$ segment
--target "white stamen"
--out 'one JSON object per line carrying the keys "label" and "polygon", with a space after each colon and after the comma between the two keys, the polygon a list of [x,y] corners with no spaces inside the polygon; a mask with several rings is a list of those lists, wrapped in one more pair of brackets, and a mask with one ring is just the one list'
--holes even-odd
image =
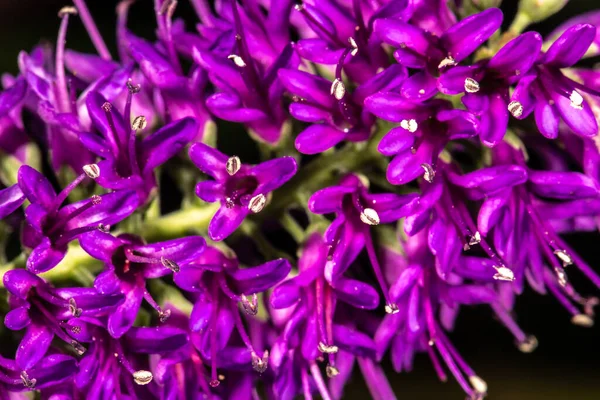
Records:
{"label": "white stamen", "polygon": [[380,218],[376,210],[375,210],[371,208],[366,208],[360,213],[360,218],[362,222],[368,225],[373,225],[371,226],[378,225],[380,222]]}
{"label": "white stamen", "polygon": [[268,350],[265,350],[261,359],[256,353],[252,353],[252,365],[253,369],[259,373],[264,373],[266,370],[268,366],[269,353]]}
{"label": "white stamen", "polygon": [[481,236],[479,232],[477,230],[474,235],[470,237],[469,242],[469,246],[473,246],[479,244],[481,241]]}
{"label": "white stamen", "polygon": [[514,281],[515,277],[513,271],[508,268],[504,266],[493,266],[493,267],[497,272],[493,277],[494,279],[504,281]]}
{"label": "white stamen", "polygon": [[78,10],[73,6],[64,6],[59,10],[58,15],[59,18],[62,18],[67,15],[76,15],[78,14]]}
{"label": "white stamen", "polygon": [[534,351],[537,347],[538,345],[538,341],[536,337],[532,335],[528,335],[524,341],[517,344],[518,349],[522,352],[525,353],[530,353]]}
{"label": "white stamen", "polygon": [[332,83],[331,87],[330,92],[337,100],[341,100],[344,96],[346,91],[345,86],[341,80],[336,78]]}
{"label": "white stamen", "polygon": [[332,378],[338,375],[339,375],[339,371],[336,367],[329,365],[327,365],[326,368],[326,375],[330,378]]}
{"label": "white stamen", "polygon": [[82,168],[84,172],[89,178],[94,179],[98,178],[100,175],[100,169],[98,165],[96,164],[87,164],[82,167]]}
{"label": "white stamen", "polygon": [[554,253],[562,262],[563,263],[563,267],[566,267],[573,264],[573,261],[570,255],[564,250],[555,250]]}
{"label": "white stamen", "polygon": [[134,94],[139,93],[141,89],[141,85],[140,84],[134,85],[133,86],[132,81],[133,80],[129,79],[126,84],[127,87],[129,92],[132,94]]}
{"label": "white stamen", "polygon": [[466,78],[464,84],[464,88],[467,93],[476,93],[480,90],[480,86],[478,82],[475,80],[471,78]]}
{"label": "white stamen", "polygon": [[75,340],[72,340],[70,344],[78,356],[82,356],[87,350],[85,347]]}
{"label": "white stamen", "polygon": [[400,122],[400,126],[404,129],[412,133],[414,133],[418,128],[418,124],[416,120],[415,119],[411,119],[409,120],[403,120]]}
{"label": "white stamen", "polygon": [[351,55],[351,56],[355,56],[358,52],[358,47],[356,41],[353,39],[355,38],[350,37],[348,40],[352,48]]}
{"label": "white stamen", "polygon": [[102,232],[108,233],[110,230],[110,225],[101,223],[99,223],[97,228]]}
{"label": "white stamen", "polygon": [[83,310],[80,308],[78,308],[76,302],[74,298],[70,298],[68,303],[69,311],[71,312],[72,316],[76,318],[81,316]]}
{"label": "white stamen", "polygon": [[475,375],[469,377],[469,380],[471,384],[476,392],[482,394],[487,393],[488,388],[487,384],[484,380],[479,377]]}
{"label": "white stamen", "polygon": [[397,314],[399,311],[397,304],[393,303],[387,303],[384,308],[386,313],[391,314]]}
{"label": "white stamen", "polygon": [[153,379],[153,375],[150,371],[144,370],[138,370],[133,373],[133,377],[136,384],[141,385],[146,385],[150,383]]}
{"label": "white stamen", "polygon": [[522,116],[523,112],[523,107],[521,103],[517,101],[511,101],[508,105],[508,109],[512,116],[516,118],[520,118]]}
{"label": "white stamen", "polygon": [[34,379],[30,379],[26,371],[22,371],[20,375],[20,377],[24,386],[27,388],[31,389],[35,388],[37,381],[34,377]]}
{"label": "white stamen", "polygon": [[228,56],[228,59],[232,60],[236,66],[240,67],[241,68],[246,67],[246,64],[243,59],[239,56],[235,54],[232,54]]}
{"label": "white stamen", "polygon": [[583,327],[591,327],[594,325],[594,321],[590,316],[583,314],[577,314],[579,315],[574,315],[571,320],[571,322],[575,325],[577,325]]}
{"label": "white stamen", "polygon": [[132,123],[132,129],[136,131],[143,130],[147,125],[147,121],[145,117],[146,116],[141,115],[136,117],[135,117]]}
{"label": "white stamen", "polygon": [[245,313],[249,315],[257,315],[258,311],[258,298],[256,293],[255,293],[253,295],[252,293],[252,298],[251,302],[246,296],[242,294],[241,297],[242,308],[243,308]]}
{"label": "white stamen", "polygon": [[318,345],[318,349],[321,353],[330,354],[334,354],[338,352],[338,347],[334,345],[326,345],[325,343],[321,342],[320,341]]}
{"label": "white stamen", "polygon": [[175,262],[171,260],[164,257],[161,257],[160,260],[162,265],[167,268],[171,270],[175,273],[178,273],[180,270],[180,266]]}
{"label": "white stamen", "polygon": [[167,310],[159,310],[158,312],[159,320],[161,323],[165,323],[171,315],[171,310],[169,309],[165,309]]}
{"label": "white stamen", "polygon": [[424,163],[420,165],[424,170],[423,178],[424,178],[427,182],[432,183],[435,176],[435,172],[430,164]]}
{"label": "white stamen", "polygon": [[568,283],[568,279],[565,270],[561,268],[556,268],[554,269],[558,280],[558,282],[562,287],[566,287]]}
{"label": "white stamen", "polygon": [[457,64],[453,57],[449,56],[448,56],[441,61],[438,66],[438,69],[441,69],[445,67],[458,65]]}
{"label": "white stamen", "polygon": [[583,97],[575,90],[574,89],[571,93],[569,98],[571,107],[576,108],[574,109],[581,110],[583,107]]}
{"label": "white stamen", "polygon": [[304,5],[302,4],[295,4],[294,7],[296,11],[303,11],[304,9]]}
{"label": "white stamen", "polygon": [[226,169],[229,175],[232,176],[234,175],[240,170],[241,166],[241,162],[240,158],[236,156],[231,156],[227,161],[226,165]]}
{"label": "white stamen", "polygon": [[248,208],[254,213],[258,213],[263,210],[266,204],[266,197],[262,194],[258,194],[251,199],[248,205]]}

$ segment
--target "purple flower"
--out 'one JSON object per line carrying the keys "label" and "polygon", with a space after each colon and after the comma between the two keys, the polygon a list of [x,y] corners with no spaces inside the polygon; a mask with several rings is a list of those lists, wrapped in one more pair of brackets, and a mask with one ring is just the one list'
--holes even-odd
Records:
{"label": "purple flower", "polygon": [[171,327],[133,327],[122,337],[117,339],[108,334],[104,327],[102,320],[94,319],[78,318],[70,322],[72,334],[78,341],[89,344],[89,348],[79,364],[79,371],[75,378],[75,385],[82,397],[94,399],[115,398],[150,399],[158,398],[160,389],[156,383],[152,374],[148,355],[156,356],[176,351],[186,345],[189,339],[185,331]]}
{"label": "purple flower", "polygon": [[77,372],[77,361],[73,358],[69,356],[61,354],[51,354],[41,359],[35,366],[24,372],[18,365],[16,361],[0,356],[0,396],[5,399],[24,400],[31,397],[25,395],[17,394],[17,392],[33,390],[46,389],[51,388],[64,383],[70,381]]}
{"label": "purple flower", "polygon": [[536,62],[533,69],[527,74],[521,77],[510,99],[509,109],[515,118],[521,119],[525,118],[533,112],[539,130],[545,137],[553,139],[558,136],[559,124],[561,118],[574,133],[587,137],[594,136],[598,130],[596,119],[592,110],[579,91],[586,92],[596,95],[600,94],[567,77],[562,73],[560,69],[571,67],[581,59],[595,39],[596,28],[588,24],[578,24],[567,29]]}
{"label": "purple flower", "polygon": [[86,350],[81,344],[70,336],[71,330],[65,321],[77,317],[98,316],[105,315],[113,310],[122,300],[122,296],[104,296],[97,293],[94,289],[84,288],[55,288],[40,278],[26,270],[12,270],[5,273],[3,279],[4,285],[11,295],[9,301],[11,310],[7,314],[4,320],[5,326],[12,330],[27,329],[16,352],[16,363],[20,370],[26,372],[38,364],[47,353],[54,337],[60,338],[64,342],[70,345],[78,355],[82,355]]}
{"label": "purple flower", "polygon": [[290,114],[296,119],[312,124],[298,135],[295,142],[296,149],[303,154],[315,154],[330,149],[344,140],[355,142],[366,141],[370,136],[376,119],[362,107],[367,97],[380,91],[391,91],[397,89],[407,76],[406,69],[398,65],[393,65],[372,77],[361,85],[350,95],[341,79],[341,68],[336,73],[336,78],[333,83],[321,77],[313,75],[303,71],[285,69],[279,70],[279,76],[283,85],[293,96],[294,102],[289,106]]}
{"label": "purple flower", "polygon": [[41,173],[26,165],[20,168],[18,174],[18,184],[26,199],[31,203],[25,210],[25,223],[22,234],[22,244],[32,250],[27,261],[27,269],[35,273],[44,272],[54,267],[62,260],[66,253],[68,243],[84,233],[99,229],[103,229],[122,220],[134,211],[138,202],[137,197],[134,192],[124,190],[101,195],[95,195],[88,199],[82,200],[68,205],[62,206],[71,191],[88,176],[96,177],[104,172],[98,170],[98,165],[85,165],[85,172],[80,175],[57,195],[49,182]]}
{"label": "purple flower", "polygon": [[[439,253],[439,247],[432,242],[432,235],[437,235],[433,230],[437,222],[433,222],[429,231],[425,230],[407,240],[403,245],[406,254],[406,258],[397,253],[388,251],[385,258],[386,272],[393,282],[390,291],[391,300],[399,306],[394,313],[385,316],[375,335],[378,358],[382,358],[385,352],[389,349],[393,367],[398,372],[411,370],[414,356],[418,352],[427,352],[441,381],[448,379],[437,354],[436,349],[449,370],[464,390],[470,399],[482,399],[487,391],[487,385],[473,370],[460,355],[443,331],[451,329],[460,305],[487,304],[494,303],[498,297],[492,286],[485,282],[464,283],[463,278],[453,267],[461,264],[458,258],[450,259]],[[439,269],[438,264],[451,264],[441,269],[455,271],[445,280],[441,280],[435,270]],[[442,236],[433,240],[445,240]]]}
{"label": "purple flower", "polygon": [[[291,266],[287,260],[281,259],[271,261],[259,266],[243,269],[239,269],[237,259],[229,257],[213,247],[208,247],[194,262],[182,268],[174,278],[176,284],[184,290],[196,294],[196,300],[189,320],[191,330],[199,334],[194,343],[202,358],[210,364],[210,385],[214,387],[218,386],[217,368],[230,369],[239,369],[242,365],[251,366],[259,373],[266,372],[268,361],[268,352],[256,351],[260,347],[250,338],[238,309],[239,302],[247,315],[256,315],[258,311],[258,294],[274,286],[289,274]],[[237,331],[237,340],[232,334]]]}
{"label": "purple flower", "polygon": [[[374,340],[355,326],[355,321],[343,317],[341,321],[339,316],[356,311],[351,309],[375,309],[379,302],[379,297],[375,289],[367,284],[357,280],[340,277],[332,284],[326,281],[324,276],[329,248],[319,233],[313,233],[306,241],[298,265],[300,274],[287,280],[276,287],[270,299],[274,320],[280,331],[271,351],[271,362],[276,373],[273,390],[282,399],[292,399],[301,394],[307,398],[311,396],[311,387],[316,387],[323,398],[340,398],[344,384],[350,376],[355,357],[373,357],[375,348]],[[330,396],[329,391],[325,385],[316,361],[323,356],[329,360],[325,371],[330,378],[337,377],[332,382],[331,390],[335,396]],[[345,313],[336,312],[336,309],[343,309]]]}
{"label": "purple flower", "polygon": [[411,103],[395,92],[380,92],[367,98],[365,102],[366,108],[378,117],[398,123],[401,125],[392,129],[382,138],[378,148],[379,152],[386,156],[394,156],[387,169],[387,180],[394,185],[403,185],[422,175],[426,181],[433,181],[438,162],[438,156],[450,140],[472,137],[480,131],[479,122],[476,116],[464,110],[453,109],[448,101],[440,100],[433,100],[425,104]]}
{"label": "purple flower", "polygon": [[507,129],[509,115],[509,111],[517,118],[523,111],[522,106],[509,100],[509,86],[527,74],[539,56],[542,44],[542,37],[536,32],[527,32],[510,41],[495,55],[491,59],[481,61],[471,66],[459,66],[446,70],[438,80],[438,87],[441,93],[453,95],[465,92],[461,100],[468,110],[481,117],[480,128],[480,137],[483,143],[488,146],[494,146],[502,140]]}
{"label": "purple flower", "polygon": [[[573,264],[599,288],[600,278],[555,231],[553,222],[584,216],[597,215],[598,211],[600,189],[596,181],[581,173],[560,171],[540,171],[527,169],[527,182],[516,185],[495,185],[497,189],[492,191],[484,187],[486,183],[480,182],[466,189],[479,191],[486,196],[480,208],[478,219],[478,227],[482,236],[492,238],[499,255],[511,265],[515,273],[515,292],[520,294],[526,281],[535,290],[544,295],[549,290],[571,314],[573,323],[584,326],[591,326],[593,313],[592,306],[598,300],[594,298],[585,298],[578,294],[569,281],[565,268]],[[497,166],[492,168],[505,168],[509,162],[526,168],[523,154],[507,144],[503,144],[494,151],[494,161]],[[517,208],[527,211],[522,213],[511,213]],[[456,180],[457,185],[465,186],[464,181]],[[480,172],[482,176],[487,173],[485,169]],[[513,304],[511,299],[506,304]],[[583,308],[583,313],[578,307]]]}
{"label": "purple flower", "polygon": [[382,41],[397,48],[394,53],[395,59],[404,67],[421,70],[405,80],[399,91],[405,98],[418,101],[422,101],[431,98],[437,93],[436,80],[437,71],[443,71],[460,63],[478,48],[500,27],[503,17],[502,12],[496,8],[491,8],[466,18],[451,27],[440,36],[425,31],[400,19],[382,19],[375,22],[374,31]]}
{"label": "purple flower", "polygon": [[194,261],[204,249],[205,241],[202,237],[194,236],[146,245],[141,238],[131,235],[125,234],[115,237],[107,233],[96,231],[82,236],[80,242],[83,249],[93,257],[105,262],[106,270],[97,277],[94,284],[99,293],[106,294],[121,293],[124,297],[124,302],[109,316],[107,327],[109,333],[116,338],[123,336],[132,326],[136,318],[143,298],[157,311],[161,321],[168,319],[170,311],[161,308],[146,289],[146,279],[157,278],[173,273],[177,274],[181,267]]}
{"label": "purple flower", "polygon": [[212,219],[208,228],[210,239],[218,241],[222,240],[234,232],[248,214],[260,212],[265,207],[269,193],[276,189],[292,178],[297,169],[296,161],[291,157],[281,157],[253,166],[243,165],[237,156],[228,157],[217,150],[202,143],[195,143],[190,147],[189,154],[192,161],[201,171],[216,179],[199,182],[196,187],[196,195],[205,201],[210,202],[221,201],[221,206]]}
{"label": "purple flower", "polygon": [[[395,221],[410,214],[417,198],[417,194],[401,195],[389,193],[375,194],[369,194],[367,185],[358,175],[348,175],[341,180],[339,186],[328,187],[317,192],[309,199],[309,208],[311,212],[318,214],[336,213],[336,217],[325,233],[325,240],[328,246],[328,260],[325,266],[324,275],[328,282],[335,285],[339,278],[365,247],[380,286],[385,294],[387,289],[377,256],[370,230],[371,226]],[[390,312],[395,306],[386,296],[386,311]]]}
{"label": "purple flower", "polygon": [[89,93],[86,99],[87,107],[94,126],[98,134],[90,132],[81,132],[80,137],[83,144],[91,151],[98,156],[105,159],[97,164],[101,172],[97,180],[98,184],[106,188],[136,190],[139,197],[139,201],[142,205],[156,186],[154,169],[174,156],[180,151],[195,137],[199,124],[192,118],[188,117],[169,124],[139,141],[138,134],[146,125],[146,120],[144,116],[137,116],[130,125],[131,98],[138,90],[129,84],[128,100],[123,114],[119,113],[102,95],[96,92]]}
{"label": "purple flower", "polygon": [[0,95],[0,148],[6,155],[12,155],[22,162],[26,162],[29,159],[26,144],[30,141],[24,130],[24,125],[21,117],[21,113],[24,103],[27,91],[27,85],[24,78],[15,78],[3,76],[2,79],[5,90]]}
{"label": "purple flower", "polygon": [[[288,16],[292,5],[290,0],[283,0],[272,5],[267,16],[250,7],[246,9],[239,7],[237,1],[226,2],[220,9],[223,20],[204,14],[206,26],[201,28],[202,32],[208,32],[215,41],[208,46],[193,49],[193,60],[207,71],[209,80],[220,90],[206,100],[206,106],[214,115],[225,120],[246,124],[259,140],[272,144],[278,143],[287,117],[282,103],[283,87],[279,81],[277,72],[283,68],[297,68],[299,61],[290,43],[285,38],[289,36],[288,29]],[[269,34],[265,31],[270,28]]]}

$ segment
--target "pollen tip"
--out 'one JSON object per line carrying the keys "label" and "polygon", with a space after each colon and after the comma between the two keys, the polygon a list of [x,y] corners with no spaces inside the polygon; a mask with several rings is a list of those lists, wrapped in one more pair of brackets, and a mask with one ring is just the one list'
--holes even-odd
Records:
{"label": "pollen tip", "polygon": [[504,266],[493,266],[493,268],[495,268],[497,272],[493,277],[494,279],[502,281],[506,281],[510,282],[514,281],[515,277],[514,276],[514,272],[508,268]]}
{"label": "pollen tip", "polygon": [[31,389],[35,388],[37,381],[35,378],[31,379],[26,371],[22,371],[20,375],[23,384],[26,388]]}
{"label": "pollen tip", "polygon": [[153,379],[153,375],[150,371],[144,370],[138,370],[133,373],[133,377],[136,384],[141,385],[146,385],[150,383]]}
{"label": "pollen tip", "polygon": [[339,349],[337,346],[333,345],[328,345],[322,342],[319,342],[318,345],[318,350],[322,353],[329,354],[333,354],[337,353]]}
{"label": "pollen tip", "polygon": [[239,157],[234,155],[227,160],[226,165],[226,169],[227,173],[231,176],[235,175],[240,169],[241,167],[241,161]]}
{"label": "pollen tip", "polygon": [[458,65],[457,64],[455,60],[452,56],[448,56],[441,61],[438,66],[438,69],[441,69],[446,67]]}
{"label": "pollen tip", "polygon": [[364,208],[360,214],[360,218],[362,222],[368,225],[374,226],[379,224],[380,222],[380,218],[376,210],[375,210],[371,208]]}
{"label": "pollen tip", "polygon": [[389,303],[385,305],[385,312],[388,314],[396,314],[399,312],[399,308],[396,303]]}
{"label": "pollen tip", "polygon": [[418,124],[416,120],[415,119],[412,119],[408,120],[402,120],[400,123],[400,127],[412,133],[414,133],[418,128]]}
{"label": "pollen tip", "polygon": [[248,205],[249,210],[253,212],[254,213],[258,213],[263,210],[266,204],[266,198],[263,194],[259,194],[253,197],[252,197]]}
{"label": "pollen tip", "polygon": [[522,116],[523,112],[523,107],[521,103],[517,101],[511,101],[508,105],[508,109],[512,116],[516,118],[520,118]]}
{"label": "pollen tip", "polygon": [[424,170],[423,178],[428,182],[431,183],[433,182],[435,176],[435,172],[433,168],[430,164],[424,163],[420,165]]}
{"label": "pollen tip", "polygon": [[327,365],[326,368],[326,375],[330,378],[332,378],[338,375],[339,375],[340,371],[336,367],[331,365]]}
{"label": "pollen tip", "polygon": [[246,63],[245,62],[240,56],[235,54],[232,54],[227,57],[227,58],[233,61],[235,65],[241,68],[246,67]]}
{"label": "pollen tip", "polygon": [[139,84],[135,85],[133,84],[131,79],[129,79],[126,83],[127,88],[130,93],[133,94],[139,93],[141,89],[141,85]]}
{"label": "pollen tip", "polygon": [[162,265],[167,268],[174,272],[174,273],[178,273],[180,270],[180,266],[175,262],[171,260],[164,257],[161,257],[160,260]]}
{"label": "pollen tip", "polygon": [[571,322],[575,325],[583,327],[593,327],[594,323],[594,319],[589,316],[585,314],[577,314],[572,317]]}
{"label": "pollen tip", "polygon": [[569,98],[571,107],[575,108],[575,109],[579,110],[583,109],[583,97],[575,90],[574,89],[571,93]]}
{"label": "pollen tip", "polygon": [[141,115],[136,117],[135,117],[132,123],[132,129],[136,131],[139,131],[145,129],[147,125],[147,120],[145,116]]}
{"label": "pollen tip", "polygon": [[475,79],[468,77],[467,79],[466,77],[464,84],[464,88],[467,93],[477,93],[480,89],[480,84]]}
{"label": "pollen tip", "polygon": [[258,311],[258,297],[256,293],[255,293],[253,295],[252,293],[252,298],[251,302],[246,296],[242,294],[241,297],[242,308],[247,315],[253,315],[251,316],[257,315]]}
{"label": "pollen tip", "polygon": [[252,352],[252,366],[255,371],[262,374],[263,373],[267,370],[268,366],[269,353],[268,350],[265,350],[262,357],[259,357],[256,353]]}
{"label": "pollen tip", "polygon": [[336,78],[332,83],[330,90],[330,94],[332,94],[337,100],[341,100],[344,96],[346,92],[346,89],[344,84],[340,79]]}
{"label": "pollen tip", "polygon": [[474,375],[469,377],[469,380],[471,384],[476,392],[482,394],[487,392],[488,388],[487,383],[482,379],[476,375]]}
{"label": "pollen tip", "polygon": [[96,164],[87,164],[82,167],[83,170],[86,175],[87,176],[92,179],[97,179],[100,175],[100,169],[98,165]]}
{"label": "pollen tip", "polygon": [[520,351],[524,353],[530,353],[534,351],[538,346],[538,341],[536,337],[532,335],[528,335],[523,342],[517,342],[517,346]]}
{"label": "pollen tip", "polygon": [[78,11],[76,7],[72,6],[64,6],[59,10],[58,15],[59,18],[62,18],[68,15],[77,15],[78,13]]}
{"label": "pollen tip", "polygon": [[159,320],[161,323],[165,323],[169,318],[171,315],[171,310],[169,309],[165,309],[167,310],[159,310],[158,312]]}

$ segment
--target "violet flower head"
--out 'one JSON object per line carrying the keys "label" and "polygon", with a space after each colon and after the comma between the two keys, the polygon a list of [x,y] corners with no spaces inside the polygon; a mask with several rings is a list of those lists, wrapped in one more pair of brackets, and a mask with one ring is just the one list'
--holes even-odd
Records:
{"label": "violet flower head", "polygon": [[16,361],[0,356],[0,371],[2,375],[0,382],[0,393],[3,397],[18,400],[27,400],[29,396],[19,392],[52,388],[71,381],[73,377],[77,372],[77,361],[72,357],[64,354],[54,353],[43,358],[33,367],[25,371],[21,370]]}
{"label": "violet flower head", "polygon": [[[237,1],[224,2],[219,9],[223,15],[221,19],[205,15],[205,26],[200,28],[202,32],[219,31],[209,33],[210,37],[215,36],[215,42],[193,49],[193,57],[195,62],[207,71],[209,79],[219,91],[206,99],[206,106],[216,116],[228,121],[245,123],[259,140],[271,144],[276,144],[280,139],[287,116],[282,103],[284,89],[279,81],[277,72],[283,68],[297,68],[299,61],[290,43],[283,40],[288,36],[289,14],[291,7],[291,1],[284,0],[272,3],[267,16],[254,6],[244,7],[239,6]],[[272,35],[264,35],[267,28],[274,30]]]}
{"label": "violet flower head", "polygon": [[596,37],[596,27],[589,24],[578,24],[569,28],[556,40],[545,53],[537,59],[532,70],[520,79],[511,97],[510,110],[515,118],[522,119],[528,117],[533,111],[538,129],[545,137],[553,139],[558,136],[560,119],[576,134],[586,137],[594,136],[598,131],[598,126],[595,115],[582,93],[588,93],[598,97],[600,93],[573,80],[563,74],[562,69],[571,67],[582,58]]}
{"label": "violet flower head", "polygon": [[190,148],[189,153],[191,160],[200,170],[215,179],[199,182],[196,188],[196,195],[206,202],[220,202],[221,206],[212,219],[208,228],[208,232],[211,239],[219,241],[224,239],[236,230],[248,214],[261,212],[267,203],[269,194],[292,178],[297,169],[296,161],[291,157],[281,157],[253,166],[244,165],[237,156],[228,157],[217,150],[202,143],[194,143]]}
{"label": "violet flower head", "polygon": [[447,29],[440,37],[435,35],[398,18],[381,19],[375,22],[374,27],[375,34],[379,36],[382,41],[396,47],[394,58],[405,67],[420,70],[405,80],[399,92],[406,98],[415,101],[422,101],[432,98],[437,92],[436,82],[438,73],[453,67],[465,59],[484,43],[495,31],[499,29],[503,18],[502,12],[496,8],[491,8],[466,18]]}
{"label": "violet flower head", "polygon": [[132,326],[136,318],[143,299],[147,301],[157,312],[161,321],[165,321],[169,317],[170,311],[161,308],[146,289],[146,280],[161,277],[171,273],[177,274],[183,266],[194,261],[205,248],[205,240],[201,237],[189,237],[163,242],[145,244],[141,238],[126,234],[115,237],[107,233],[96,231],[82,236],[80,240],[82,248],[93,257],[104,262],[106,270],[97,277],[93,285],[101,294],[120,294],[124,296],[124,302],[109,315],[107,327],[109,333],[116,338],[123,336]]}
{"label": "violet flower head", "polygon": [[62,260],[66,253],[68,243],[87,232],[103,229],[120,221],[132,213],[137,205],[137,198],[134,192],[126,190],[100,195],[94,195],[89,199],[62,206],[72,190],[87,177],[92,177],[96,178],[103,173],[96,164],[84,166],[84,172],[60,192],[56,194],[51,184],[41,173],[26,165],[21,167],[18,174],[19,186],[26,198],[31,204],[25,209],[25,224],[23,228],[22,239],[23,245],[33,250],[27,261],[27,268],[34,273],[44,272],[54,267]]}
{"label": "violet flower head", "polygon": [[99,134],[84,132],[79,136],[83,144],[95,154],[105,159],[97,164],[101,171],[100,175],[96,180],[101,186],[111,189],[132,189],[136,191],[142,205],[156,186],[154,169],[174,156],[180,151],[195,137],[197,130],[197,122],[189,117],[178,120],[139,140],[137,135],[145,128],[147,123],[144,116],[136,116],[129,125],[132,97],[137,91],[137,87],[129,83],[129,91],[128,98],[123,115],[119,112],[98,93],[94,92],[89,93],[86,100],[89,113],[95,128]]}
{"label": "violet flower head", "polygon": [[[386,295],[387,287],[380,266],[369,227],[385,223],[392,222],[409,215],[418,196],[416,194],[400,195],[391,193],[373,194],[368,192],[368,184],[356,175],[348,175],[341,180],[339,186],[328,187],[317,192],[310,198],[308,206],[313,213],[320,214],[335,213],[336,217],[325,233],[325,241],[329,247],[326,266],[325,264],[324,275],[328,282],[335,286],[338,279],[356,258],[365,247],[381,289]],[[395,305],[386,297],[386,311],[390,312],[395,309]]]}
{"label": "violet flower head", "polygon": [[7,272],[3,278],[3,283],[11,295],[9,301],[11,309],[4,319],[5,326],[12,330],[26,330],[16,353],[16,365],[26,373],[40,362],[47,354],[54,336],[71,346],[76,354],[81,355],[85,353],[85,347],[70,336],[71,330],[66,321],[77,317],[98,316],[105,315],[112,311],[122,300],[121,296],[101,296],[92,288],[55,288],[37,276],[26,270],[13,270]]}
{"label": "violet flower head", "polygon": [[258,299],[257,295],[274,286],[287,276],[291,268],[289,261],[282,259],[274,260],[255,267],[241,269],[236,258],[225,254],[214,247],[208,247],[194,262],[182,268],[174,278],[175,282],[181,289],[196,294],[196,301],[189,320],[191,330],[199,334],[193,343],[201,356],[210,366],[210,386],[215,387],[219,385],[217,368],[230,369],[239,369],[242,365],[250,366],[259,373],[263,373],[267,369],[269,354],[266,349],[257,348],[245,328],[243,319],[238,308],[240,302],[246,315],[253,316],[258,313]]}
{"label": "violet flower head", "polygon": [[[271,362],[277,374],[272,390],[279,395],[281,399],[291,399],[301,394],[309,398],[314,387],[323,398],[340,398],[344,385],[351,375],[353,365],[356,357],[375,357],[375,344],[369,335],[359,330],[356,325],[356,319],[345,318],[352,309],[375,309],[380,301],[376,290],[368,284],[357,280],[341,277],[333,284],[326,281],[324,275],[329,248],[320,234],[314,233],[308,237],[298,263],[299,269],[298,275],[283,282],[275,288],[270,298],[270,302],[274,315],[274,320],[280,331],[271,351]],[[325,384],[317,362],[323,357],[327,358],[326,375],[333,380],[329,390]]]}

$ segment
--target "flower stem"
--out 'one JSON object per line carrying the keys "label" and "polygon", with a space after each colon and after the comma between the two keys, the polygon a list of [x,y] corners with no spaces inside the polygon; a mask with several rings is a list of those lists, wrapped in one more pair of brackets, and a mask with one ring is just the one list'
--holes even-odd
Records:
{"label": "flower stem", "polygon": [[191,231],[199,231],[206,232],[211,219],[219,207],[219,203],[212,203],[197,207],[193,207],[173,212],[158,218],[145,221],[143,225],[140,233],[144,238],[150,242],[160,240],[171,239],[184,236]]}

